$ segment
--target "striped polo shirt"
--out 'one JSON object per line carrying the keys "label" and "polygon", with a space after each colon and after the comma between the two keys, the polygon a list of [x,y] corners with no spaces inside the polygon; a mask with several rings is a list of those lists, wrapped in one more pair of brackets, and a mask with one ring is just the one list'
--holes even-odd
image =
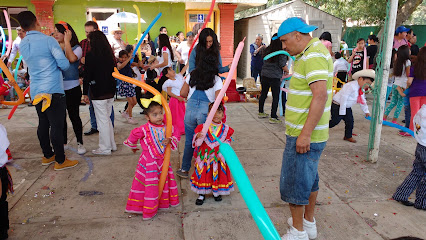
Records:
{"label": "striped polo shirt", "polygon": [[329,123],[332,98],[333,63],[333,60],[329,52],[318,38],[313,38],[308,44],[304,51],[297,55],[294,67],[294,72],[290,82],[288,94],[288,99],[286,105],[285,117],[286,123],[286,135],[295,137],[299,136],[304,125],[307,119],[309,110],[313,95],[309,85],[317,81],[323,80],[327,80],[327,88],[328,98],[323,115],[311,135],[311,142],[314,143],[324,142],[328,140],[329,134]]}

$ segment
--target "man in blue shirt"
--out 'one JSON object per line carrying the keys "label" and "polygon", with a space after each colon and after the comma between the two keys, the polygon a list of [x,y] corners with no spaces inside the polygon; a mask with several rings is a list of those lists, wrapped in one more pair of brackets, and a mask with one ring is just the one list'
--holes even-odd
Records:
{"label": "man in blue shirt", "polygon": [[30,93],[36,103],[38,99],[42,99],[39,103],[35,105],[39,119],[39,123],[37,133],[43,153],[42,165],[48,165],[55,163],[54,170],[61,170],[74,167],[78,164],[78,160],[69,160],[65,157],[63,141],[64,139],[63,132],[66,110],[66,104],[63,81],[62,71],[67,70],[70,64],[63,51],[55,39],[40,32],[41,28],[40,24],[33,13],[29,11],[24,11],[18,14],[18,20],[22,28],[27,34],[20,44],[20,52],[28,66],[30,77],[31,75],[30,89]]}

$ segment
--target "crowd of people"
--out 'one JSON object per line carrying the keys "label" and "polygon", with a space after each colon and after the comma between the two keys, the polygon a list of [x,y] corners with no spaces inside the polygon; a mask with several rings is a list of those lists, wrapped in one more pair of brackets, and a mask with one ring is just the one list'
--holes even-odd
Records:
{"label": "crowd of people", "polygon": [[[201,206],[208,195],[213,195],[214,200],[219,202],[234,190],[234,184],[225,158],[219,151],[219,143],[215,138],[219,138],[222,142],[231,143],[234,131],[226,122],[226,108],[222,101],[215,113],[210,111],[223,85],[219,74],[228,72],[230,66],[223,66],[220,51],[220,44],[215,32],[198,24],[188,33],[179,32],[172,39],[168,36],[167,27],[161,27],[159,35],[152,42],[149,33],[141,46],[141,57],[132,55],[134,47],[121,39],[123,31],[116,27],[107,38],[94,21],[88,21],[85,25],[86,39],[79,42],[75,32],[69,23],[60,21],[55,26],[53,37],[41,33],[41,26],[33,12],[25,11],[18,14],[21,34],[16,48],[24,60],[21,69],[28,69],[27,76],[21,75],[24,79],[29,77],[31,95],[39,120],[37,134],[43,154],[41,165],[54,164],[54,170],[62,170],[74,167],[80,162],[66,158],[65,151],[68,147],[66,117],[68,113],[76,138],[79,154],[84,154],[82,122],[78,112],[82,101],[90,106],[91,129],[83,135],[99,134],[99,147],[91,152],[98,155],[110,155],[118,148],[114,134],[114,112],[113,105],[116,94],[126,98],[127,104],[121,115],[128,124],[138,124],[133,115],[133,108],[139,103],[148,122],[133,129],[123,144],[136,152],[140,143],[142,150],[127,201],[126,212],[141,214],[145,221],[156,216],[158,209],[165,209],[179,205],[179,197],[175,174],[182,178],[190,178],[191,188],[198,196],[194,203]],[[378,39],[373,35],[368,37],[368,48],[364,39],[359,39],[347,61],[341,52],[333,53],[331,34],[325,31],[320,38],[314,38],[309,34],[318,28],[307,24],[302,18],[291,17],[283,22],[267,47],[263,42],[263,35],[257,34],[255,43],[250,45],[252,60],[252,77],[256,79],[260,76],[262,90],[259,102],[259,118],[269,117],[264,111],[264,104],[270,87],[272,91],[272,104],[269,123],[281,123],[277,116],[278,100],[283,76],[289,75],[289,57],[280,54],[263,62],[263,56],[283,49],[296,58],[287,94],[283,93],[283,106],[285,110],[286,144],[282,160],[280,183],[281,200],[289,203],[291,216],[288,220],[290,230],[281,239],[314,239],[318,236],[315,217],[315,204],[319,189],[318,163],[329,136],[329,130],[343,119],[346,123],[344,140],[355,142],[352,136],[353,125],[352,106],[358,102],[368,117],[369,113],[363,88],[367,85],[371,85],[375,78],[374,70]],[[392,88],[392,104],[388,107],[400,106],[402,97],[409,97],[411,118],[408,123],[413,130],[413,118],[426,101],[426,47],[420,48],[414,56],[416,48],[409,44],[414,35],[407,39],[409,29],[400,26],[396,31],[394,44],[395,52],[392,75],[396,86]],[[419,141],[414,170],[393,196],[396,201],[422,209],[426,209],[426,188],[423,182],[419,184],[424,174],[425,146]],[[115,66],[122,75],[144,81],[159,91],[167,94],[172,115],[173,134],[167,138],[162,96],[143,91],[129,83],[115,79],[112,75]],[[175,173],[169,164],[163,192],[159,193],[159,178],[164,160],[166,146],[170,144],[172,149],[177,149],[177,145],[184,134],[185,141],[181,167]],[[1,167],[0,171],[2,195],[0,205],[0,239],[7,238],[8,223],[6,191],[12,187],[10,174]],[[0,148],[0,163],[2,167],[11,157],[5,129],[0,125],[0,141],[4,141]],[[341,79],[340,91],[333,96],[333,76]],[[214,115],[206,135],[201,133],[208,114]],[[418,185],[416,203],[409,202],[407,198]],[[189,49],[198,33],[199,39],[190,55]],[[193,174],[189,176],[193,157],[195,161]]]}

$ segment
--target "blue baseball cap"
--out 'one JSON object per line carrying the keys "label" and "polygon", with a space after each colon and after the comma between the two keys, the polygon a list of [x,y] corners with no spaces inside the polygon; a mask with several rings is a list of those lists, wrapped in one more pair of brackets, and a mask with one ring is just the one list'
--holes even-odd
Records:
{"label": "blue baseball cap", "polygon": [[272,38],[272,40],[275,40],[284,35],[290,33],[294,31],[297,31],[303,33],[309,33],[317,29],[319,27],[315,26],[309,25],[301,18],[297,17],[293,17],[286,19],[280,26],[278,30],[277,36]]}
{"label": "blue baseball cap", "polygon": [[397,34],[410,31],[410,29],[403,26],[399,26],[395,31],[395,34]]}

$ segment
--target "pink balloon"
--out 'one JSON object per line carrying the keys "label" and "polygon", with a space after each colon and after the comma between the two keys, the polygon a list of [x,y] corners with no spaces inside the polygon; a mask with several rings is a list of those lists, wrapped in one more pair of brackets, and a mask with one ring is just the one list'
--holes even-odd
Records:
{"label": "pink balloon", "polygon": [[204,123],[202,131],[201,130],[202,137],[198,138],[198,139],[195,144],[196,146],[200,146],[201,145],[212,122],[215,113],[227,90],[236,70],[242,51],[244,47],[244,42],[246,38],[244,38],[239,44],[237,48],[232,62],[231,67],[224,84],[218,95],[210,112],[207,118],[205,123]]}
{"label": "pink balloon", "polygon": [[6,10],[3,10],[3,11],[6,21],[8,29],[8,34],[9,38],[8,41],[8,45],[6,53],[7,56],[9,56],[12,46],[12,41],[13,43],[12,36],[12,32],[9,16]]}

